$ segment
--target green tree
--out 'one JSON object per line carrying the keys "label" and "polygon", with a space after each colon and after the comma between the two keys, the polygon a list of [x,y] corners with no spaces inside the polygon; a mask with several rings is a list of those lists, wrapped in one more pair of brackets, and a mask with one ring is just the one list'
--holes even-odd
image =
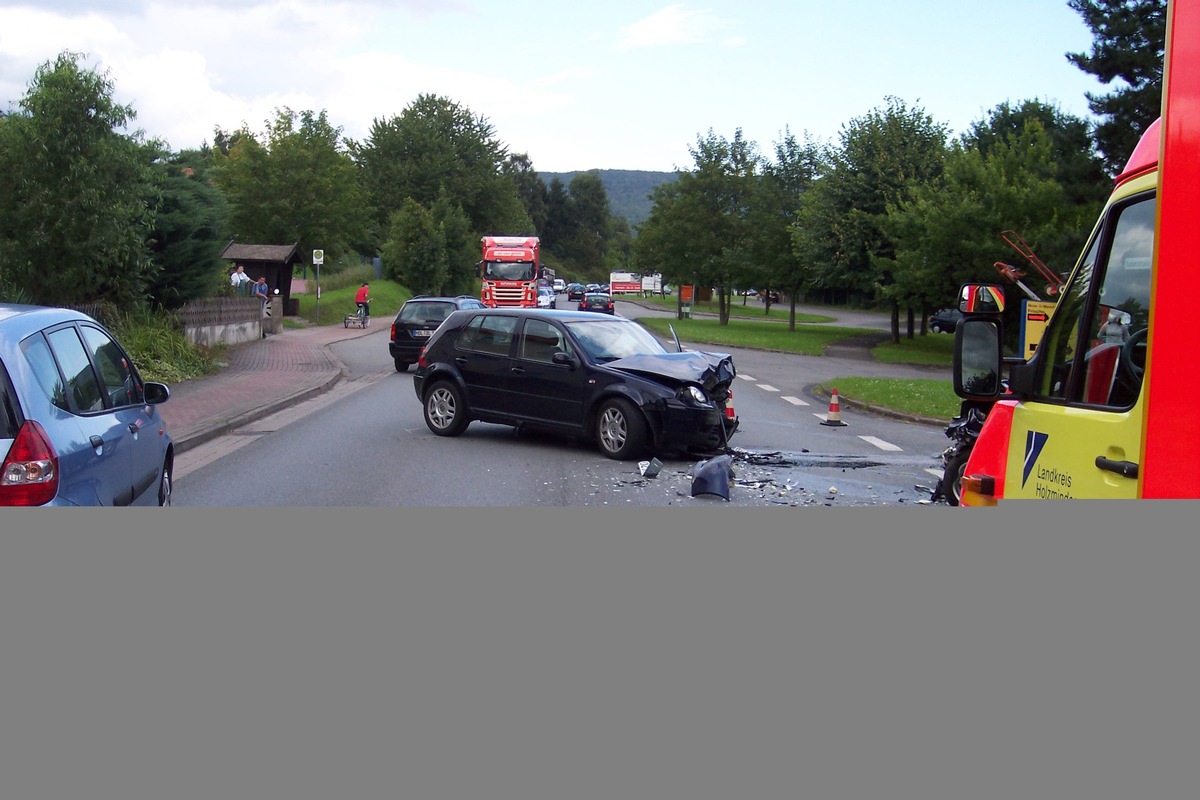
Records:
{"label": "green tree", "polygon": [[431,212],[410,197],[393,216],[388,238],[383,246],[381,259],[385,276],[404,284],[415,294],[441,295],[447,280],[447,257],[444,238]]}
{"label": "green tree", "polygon": [[808,264],[814,254],[826,254],[831,260],[817,268],[817,285],[842,288],[862,298],[891,304],[893,341],[899,341],[899,311],[902,298],[891,287],[896,281],[893,245],[882,228],[888,206],[902,201],[918,186],[938,178],[947,147],[948,130],[919,108],[909,109],[903,101],[889,96],[884,107],[853,120],[842,128],[840,148],[828,150],[831,159],[828,174],[812,186],[812,211],[801,214],[796,233],[800,238],[798,251]]}
{"label": "green tree", "polygon": [[1066,53],[1067,59],[1085,72],[1094,75],[1106,86],[1118,82],[1115,89],[1106,94],[1086,93],[1091,111],[1101,118],[1096,126],[1095,137],[1108,171],[1114,175],[1120,170],[1146,129],[1160,115],[1165,47],[1167,0],[1068,0],[1069,7],[1079,13],[1092,32],[1094,39],[1090,53]]}
{"label": "green tree", "polygon": [[688,149],[695,163],[695,170],[678,173],[677,181],[658,186],[652,195],[653,206],[650,215],[640,228],[635,250],[644,269],[658,269],[669,282],[716,288],[720,325],[728,325],[729,303],[733,287],[752,273],[753,256],[751,200],[761,161],[756,145],[744,137],[740,128],[731,140],[718,136],[711,130]]}
{"label": "green tree", "polygon": [[234,142],[227,156],[215,148],[213,171],[215,184],[226,193],[231,209],[231,232],[236,241],[278,244],[297,243],[301,253],[323,248],[327,264],[336,264],[367,237],[364,195],[358,180],[358,171],[341,137],[341,129],[331,126],[324,111],[317,114],[307,110],[298,114],[286,108],[278,110],[262,141],[245,130],[229,138]]}
{"label": "green tree", "polygon": [[351,147],[376,221],[381,225],[410,198],[429,209],[443,192],[457,200],[477,233],[537,234],[519,195],[517,182],[505,170],[507,154],[489,121],[448,98],[422,94],[399,115],[386,120],[375,119],[365,142]]}
{"label": "green tree", "polygon": [[151,162],[159,152],[158,144],[145,144],[140,133],[121,133],[136,116],[132,107],[114,102],[113,84],[107,73],[82,67],[80,54],[65,52],[38,67],[18,112],[8,116],[0,127],[0,173],[5,176],[6,191],[0,193],[0,266],[6,281],[37,303],[64,305],[106,301],[127,309],[145,304],[147,288],[156,275],[146,244],[160,200]]}
{"label": "green tree", "polygon": [[208,154],[197,151],[187,151],[166,156],[155,164],[160,174],[162,201],[151,236],[150,252],[159,270],[149,289],[156,303],[167,308],[177,308],[196,298],[211,296],[228,285],[226,265],[219,256],[229,240],[229,210],[222,193],[207,181]]}
{"label": "green tree", "polygon": [[[794,250],[791,233],[799,217],[799,210],[805,203],[807,193],[821,171],[821,148],[807,134],[803,144],[786,128],[782,139],[774,145],[774,160],[764,162],[762,178],[755,193],[755,214],[754,225],[755,261],[762,269],[761,283],[764,290],[779,289],[789,296],[789,330],[795,330],[796,312],[796,299],[807,286],[810,278],[808,267]],[[769,314],[770,302],[765,303],[765,311]]]}
{"label": "green tree", "polygon": [[[957,142],[947,155],[941,178],[917,187],[910,195],[889,208],[884,228],[894,243],[895,294],[912,307],[922,307],[923,315],[933,308],[950,304],[958,286],[964,282],[997,281],[992,265],[999,261],[1024,269],[1029,265],[1014,262],[1014,252],[1001,240],[1001,231],[1016,230],[1049,265],[1044,244],[1060,237],[1063,230],[1079,227],[1086,212],[1085,207],[1068,203],[1066,187],[1055,178],[1056,143],[1039,119],[1030,118],[1020,132],[997,140],[985,150]],[[1025,284],[1045,298],[1044,281],[1030,268]]]}

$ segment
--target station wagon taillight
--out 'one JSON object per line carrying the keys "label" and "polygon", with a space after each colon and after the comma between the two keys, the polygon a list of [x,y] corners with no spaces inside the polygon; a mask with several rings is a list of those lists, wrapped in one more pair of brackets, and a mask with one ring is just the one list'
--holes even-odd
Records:
{"label": "station wagon taillight", "polygon": [[58,490],[58,457],[42,426],[34,420],[27,420],[22,424],[0,468],[0,506],[36,506],[43,505],[53,499]]}

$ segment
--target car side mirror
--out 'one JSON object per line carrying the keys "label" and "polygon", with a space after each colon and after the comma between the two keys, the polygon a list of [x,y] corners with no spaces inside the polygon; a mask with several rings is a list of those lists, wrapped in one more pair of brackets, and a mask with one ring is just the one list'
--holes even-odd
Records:
{"label": "car side mirror", "polygon": [[146,382],[143,387],[143,395],[145,403],[151,405],[156,405],[167,401],[170,396],[170,392],[169,387],[165,384],[157,382]]}
{"label": "car side mirror", "polygon": [[568,366],[573,370],[577,365],[575,357],[569,353],[563,352],[555,352],[552,357],[552,363],[559,365],[564,365]]}

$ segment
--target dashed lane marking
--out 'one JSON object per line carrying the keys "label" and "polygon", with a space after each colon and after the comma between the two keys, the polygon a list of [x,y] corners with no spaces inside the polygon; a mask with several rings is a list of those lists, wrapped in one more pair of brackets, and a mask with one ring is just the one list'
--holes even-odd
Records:
{"label": "dashed lane marking", "polygon": [[868,443],[873,445],[882,450],[887,451],[898,452],[902,451],[902,448],[873,436],[859,436],[859,438]]}
{"label": "dashed lane marking", "polygon": [[944,471],[931,468],[926,468],[925,471],[931,475],[935,477],[940,478],[944,476]]}
{"label": "dashed lane marking", "polygon": [[758,384],[761,389],[765,391],[772,392],[777,392],[781,390],[773,386],[766,384]]}
{"label": "dashed lane marking", "polygon": [[782,399],[793,405],[798,406],[809,406],[810,404],[803,400],[799,398],[792,396],[782,396]]}
{"label": "dashed lane marking", "polygon": [[751,382],[756,382],[756,379],[748,375],[743,374],[739,374],[735,377]]}

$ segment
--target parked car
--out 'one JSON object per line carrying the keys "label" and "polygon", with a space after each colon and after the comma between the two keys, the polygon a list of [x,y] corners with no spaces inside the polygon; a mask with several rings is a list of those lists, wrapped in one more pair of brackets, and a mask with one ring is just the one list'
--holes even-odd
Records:
{"label": "parked car", "polygon": [[394,361],[396,371],[405,372],[411,364],[416,362],[421,349],[438,326],[452,312],[461,309],[476,309],[486,307],[479,299],[466,295],[454,297],[417,296],[404,303],[390,327],[389,352]]}
{"label": "parked car", "polygon": [[758,294],[760,301],[765,303],[769,300],[771,304],[778,304],[780,301],[780,294],[776,291],[763,291]]}
{"label": "parked car", "polygon": [[556,308],[556,295],[554,291],[547,287],[540,287],[537,301],[537,307],[542,308]]}
{"label": "parked car", "polygon": [[0,506],[87,506],[170,505],[175,447],[157,407],[171,397],[167,384],[144,381],[130,357],[110,331],[88,315],[68,309],[0,303]]}
{"label": "parked car", "polygon": [[956,330],[958,322],[963,318],[963,314],[958,308],[945,308],[937,311],[929,317],[929,327],[932,333],[938,333],[943,332],[952,333]]}
{"label": "parked car", "polygon": [[726,450],[739,422],[727,406],[736,372],[731,355],[688,351],[671,352],[635,320],[567,310],[510,309],[457,310],[438,328],[419,358],[413,384],[428,427],[435,435],[452,437],[462,434],[472,420],[537,428],[594,440],[605,457],[623,460],[634,459],[646,451],[711,453]]}
{"label": "parked car", "polygon": [[572,283],[567,286],[566,292],[568,301],[572,302],[581,300],[586,292],[586,288],[583,284],[577,283]]}
{"label": "parked car", "polygon": [[603,293],[587,293],[580,301],[578,308],[579,311],[585,311],[598,312],[610,314],[615,314],[615,304],[611,295]]}

